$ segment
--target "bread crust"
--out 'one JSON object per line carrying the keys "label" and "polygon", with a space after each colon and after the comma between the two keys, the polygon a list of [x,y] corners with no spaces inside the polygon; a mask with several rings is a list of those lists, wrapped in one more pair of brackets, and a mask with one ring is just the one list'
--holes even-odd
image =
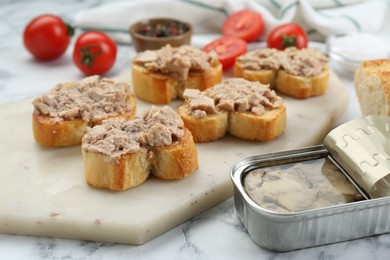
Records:
{"label": "bread crust", "polygon": [[278,71],[276,78],[275,89],[281,93],[300,99],[305,99],[314,96],[318,96],[322,95],[327,91],[330,74],[327,66],[325,66],[319,75],[313,77],[301,76],[297,76],[289,74],[283,70]]}
{"label": "bread crust", "polygon": [[246,113],[235,112],[229,113],[229,131],[231,135],[238,137],[242,139],[250,140],[259,141],[263,142],[272,140],[279,136],[284,130],[286,127],[286,109],[284,105],[283,106],[270,110],[269,110],[264,114],[260,116],[257,116],[251,113],[245,112]]}
{"label": "bread crust", "polygon": [[181,81],[171,76],[165,74],[148,71],[145,67],[132,62],[132,85],[136,96],[148,102],[156,104],[166,104],[177,98],[183,99],[182,98],[183,93],[186,88],[200,89],[201,91],[211,87],[221,82],[223,73],[221,63],[217,62],[208,70],[201,72],[198,71],[194,72],[190,72],[186,80],[185,81]]}
{"label": "bread crust", "polygon": [[375,60],[372,60],[364,61],[359,65],[366,70],[371,71],[379,71],[383,72],[390,71],[390,60],[388,59],[379,59]]}
{"label": "bread crust", "polygon": [[[264,55],[272,57],[268,64],[279,63],[279,66],[276,66],[272,69],[254,69],[255,67],[251,69],[245,69],[246,63],[238,58],[235,62],[234,67],[234,76],[246,79],[246,80],[259,82],[263,84],[269,84],[271,89],[275,89],[279,92],[292,97],[300,99],[305,99],[310,97],[323,95],[327,91],[330,74],[329,69],[326,65],[327,60],[325,56],[321,55],[318,56],[319,61],[322,68],[320,72],[317,76],[306,76],[298,70],[299,75],[295,75],[288,73],[284,66],[289,63],[289,60],[292,59],[296,62],[300,62],[300,65],[305,65],[305,60],[296,60],[293,54],[290,58],[291,53],[298,51],[295,47],[285,49],[287,50],[278,52],[281,54],[286,54],[286,57],[282,56],[278,57],[273,54],[272,50],[275,51],[275,49],[264,49]],[[305,54],[305,52],[298,52],[294,54],[303,54],[316,57],[317,56],[316,52],[310,53],[310,51]],[[256,55],[250,59],[258,58]]]}
{"label": "bread crust", "polygon": [[269,141],[274,139],[282,133],[286,127],[286,109],[284,105],[280,107],[267,111],[264,115],[258,116],[248,112],[233,112],[221,111],[216,114],[208,115],[204,118],[197,118],[188,113],[187,105],[184,104],[178,108],[178,113],[182,118],[186,127],[192,132],[195,142],[207,142],[216,140],[222,138],[228,132],[232,135],[242,139],[258,141]]}
{"label": "bread crust", "polygon": [[148,152],[145,148],[141,148],[137,153],[129,153],[122,155],[116,160],[108,156],[101,153],[82,150],[86,182],[91,186],[97,188],[104,188],[112,190],[125,190],[139,185],[146,181],[150,172],[151,163],[147,160]]}
{"label": "bread crust", "polygon": [[355,92],[356,92],[362,114],[365,116],[370,115],[390,115],[390,59],[379,59],[362,62],[356,71],[354,77]]}
{"label": "bread crust", "polygon": [[151,148],[152,153],[153,151],[152,168],[152,174],[157,177],[163,179],[169,180],[176,179],[182,179],[188,176],[194,172],[198,167],[198,157],[196,147],[191,132],[187,129],[185,129],[184,135],[180,142],[171,145]]}
{"label": "bread crust", "polygon": [[51,147],[55,147],[75,145],[80,143],[83,136],[87,128],[87,123],[81,119],[67,120],[60,122],[54,122],[50,116],[44,115],[39,115],[33,114],[32,121],[33,135],[37,143],[47,146]]}
{"label": "bread crust", "polygon": [[121,155],[118,159],[114,159],[109,156],[102,153],[82,150],[86,182],[93,187],[98,188],[103,188],[113,190],[125,190],[139,185],[146,181],[150,173],[159,178],[168,180],[185,178],[194,172],[198,167],[198,156],[195,144],[191,132],[186,128],[183,138],[178,142],[171,145],[158,147],[142,147],[137,153],[128,153]]}
{"label": "bread crust", "polygon": [[[70,120],[66,120],[59,122],[55,121],[49,115],[33,114],[32,117],[32,123],[33,135],[36,142],[42,145],[50,147],[56,147],[76,145],[81,143],[82,138],[86,131],[88,126],[92,127],[92,126],[96,125],[101,124],[101,121],[95,122],[89,124],[81,119],[77,118]],[[114,116],[120,118],[124,118],[128,120],[132,119],[136,114],[136,100],[135,96],[132,92],[127,101],[131,105],[132,109],[126,113],[122,115]]]}
{"label": "bread crust", "polygon": [[228,129],[228,112],[224,111],[220,111],[219,113],[215,114],[209,115],[203,118],[196,118],[189,113],[188,106],[184,104],[178,108],[178,112],[182,119],[186,128],[190,130],[193,136],[195,142],[199,143],[212,141],[223,137],[227,133]]}
{"label": "bread crust", "polygon": [[244,79],[255,82],[259,82],[263,84],[269,84],[271,88],[275,88],[275,82],[277,74],[277,71],[273,70],[257,70],[259,71],[245,69],[239,61],[236,61],[233,68],[233,73],[234,77],[244,78]]}

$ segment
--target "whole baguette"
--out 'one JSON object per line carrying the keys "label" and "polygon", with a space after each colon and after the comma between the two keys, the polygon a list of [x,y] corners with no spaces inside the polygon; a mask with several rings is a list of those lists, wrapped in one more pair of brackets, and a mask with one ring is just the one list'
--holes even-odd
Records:
{"label": "whole baguette", "polygon": [[166,74],[155,72],[151,72],[144,67],[133,62],[132,65],[132,86],[137,97],[146,101],[156,104],[166,104],[177,98],[182,98],[183,93],[186,88],[190,88],[204,90],[221,82],[223,72],[221,63],[217,62],[208,70],[204,71],[190,71],[186,80],[185,81],[179,80],[172,76]]}
{"label": "whole baguette", "polygon": [[390,59],[381,59],[375,60],[365,61],[361,63],[355,73],[354,78],[355,91],[357,95],[361,111],[364,116],[373,115],[390,115]]}

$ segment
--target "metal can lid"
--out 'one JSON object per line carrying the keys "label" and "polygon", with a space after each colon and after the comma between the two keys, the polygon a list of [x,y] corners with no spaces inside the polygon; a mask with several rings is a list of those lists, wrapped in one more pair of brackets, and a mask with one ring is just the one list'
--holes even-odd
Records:
{"label": "metal can lid", "polygon": [[364,191],[372,198],[382,197],[390,195],[390,116],[368,116],[363,118],[352,120],[332,130],[324,139],[324,144],[330,154],[337,162]]}

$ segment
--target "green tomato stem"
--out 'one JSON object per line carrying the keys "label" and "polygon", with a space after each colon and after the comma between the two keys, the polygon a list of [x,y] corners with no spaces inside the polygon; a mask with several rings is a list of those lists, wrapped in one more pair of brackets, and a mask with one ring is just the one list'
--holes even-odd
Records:
{"label": "green tomato stem", "polygon": [[[93,64],[94,58],[100,55],[102,52],[101,44],[97,43],[99,44],[95,44],[84,46],[86,47],[82,47],[78,50],[81,52],[81,63],[87,66],[87,67],[91,67]],[[93,52],[91,51],[96,50],[97,48],[97,52]]]}
{"label": "green tomato stem", "polygon": [[282,46],[286,48],[289,47],[296,46],[296,36],[294,35],[289,36],[285,34],[283,34],[282,37],[283,41],[282,42]]}
{"label": "green tomato stem", "polygon": [[70,25],[65,23],[65,25],[67,28],[67,32],[70,38],[73,37],[73,36],[75,32],[75,27],[74,27]]}

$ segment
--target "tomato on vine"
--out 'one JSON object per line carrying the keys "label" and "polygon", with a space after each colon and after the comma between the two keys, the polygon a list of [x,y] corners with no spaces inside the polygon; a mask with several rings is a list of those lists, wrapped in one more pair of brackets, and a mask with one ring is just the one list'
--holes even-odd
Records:
{"label": "tomato on vine", "polygon": [[99,75],[104,73],[111,69],[114,64],[116,59],[117,47],[114,41],[109,36],[102,32],[96,31],[88,31],[80,35],[76,41],[73,53],[73,61],[76,66],[83,72],[87,75]]}

